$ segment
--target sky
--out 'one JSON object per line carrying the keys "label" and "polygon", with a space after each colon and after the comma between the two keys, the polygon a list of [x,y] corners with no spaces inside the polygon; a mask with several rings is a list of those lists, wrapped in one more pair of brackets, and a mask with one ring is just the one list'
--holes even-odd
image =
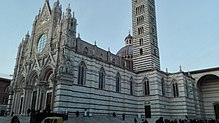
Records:
{"label": "sky", "polygon": [[[165,71],[167,67],[169,72],[175,72],[179,71],[179,66],[182,66],[183,71],[191,71],[215,67],[219,66],[219,21],[219,0],[156,0],[156,9],[157,23],[158,39],[160,54],[161,70]],[[70,3],[72,11],[74,11],[78,22],[77,31],[82,39],[87,41],[92,44],[97,41],[97,46],[106,50],[110,49],[111,52],[115,54],[124,46],[124,38],[128,35],[129,29],[132,29],[131,0],[60,0],[64,13],[69,3]],[[0,5],[0,16],[1,14],[0,25],[0,74],[5,74],[9,75],[13,74],[17,52],[19,44],[26,33],[32,30],[32,24],[35,17],[43,6],[45,0],[3,0]],[[49,0],[51,7],[56,0]]]}

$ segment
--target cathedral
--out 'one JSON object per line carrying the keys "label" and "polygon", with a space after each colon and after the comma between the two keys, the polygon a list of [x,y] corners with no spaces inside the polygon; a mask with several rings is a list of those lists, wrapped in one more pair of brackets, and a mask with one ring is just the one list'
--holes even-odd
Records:
{"label": "cathedral", "polygon": [[185,116],[189,118],[206,119],[219,119],[219,68],[212,68],[188,72],[180,70],[175,73],[160,70],[160,60],[157,33],[155,7],[155,0],[132,0],[132,34],[130,33],[124,38],[125,46],[119,50],[117,54],[113,54],[108,50],[101,49],[95,44],[91,44],[76,35],[77,20],[70,7],[67,7],[64,13],[58,0],[50,7],[49,0],[45,0],[42,10],[39,13],[34,19],[31,32],[26,34],[20,44],[18,49],[13,78],[9,89],[10,93],[7,111],[22,115],[27,115],[27,109],[31,109],[43,111],[46,107],[50,107],[51,111],[60,113],[67,112],[72,115],[76,112],[85,113],[88,115],[106,115],[114,113],[118,115],[126,114],[127,116],[157,119],[159,117],[163,117],[166,119],[185,119]]}

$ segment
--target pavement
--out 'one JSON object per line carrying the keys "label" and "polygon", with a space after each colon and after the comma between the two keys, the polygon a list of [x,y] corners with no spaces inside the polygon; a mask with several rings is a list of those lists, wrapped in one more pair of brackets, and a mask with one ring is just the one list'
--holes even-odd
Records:
{"label": "pavement", "polygon": [[[85,117],[81,116],[77,117],[73,116],[68,118],[69,119],[63,122],[66,123],[134,123],[134,117],[127,117],[127,115],[124,121],[122,118],[122,116],[112,117],[114,116],[104,115],[98,115],[94,116],[94,115],[90,117]],[[30,117],[24,116],[18,116],[20,121],[20,123],[29,123],[30,119]],[[11,117],[9,116],[5,117],[0,117],[0,123],[10,123],[11,119]],[[138,123],[142,123],[140,118],[139,120],[138,118]]]}

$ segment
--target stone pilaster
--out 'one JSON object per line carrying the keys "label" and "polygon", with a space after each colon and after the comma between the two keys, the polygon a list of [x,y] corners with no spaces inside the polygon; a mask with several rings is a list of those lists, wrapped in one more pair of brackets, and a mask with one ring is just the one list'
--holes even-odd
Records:
{"label": "stone pilaster", "polygon": [[35,109],[38,110],[42,110],[43,105],[45,101],[44,102],[45,98],[44,100],[45,96],[46,88],[48,85],[46,81],[42,81],[38,83],[37,86],[37,95],[36,102],[37,100]]}

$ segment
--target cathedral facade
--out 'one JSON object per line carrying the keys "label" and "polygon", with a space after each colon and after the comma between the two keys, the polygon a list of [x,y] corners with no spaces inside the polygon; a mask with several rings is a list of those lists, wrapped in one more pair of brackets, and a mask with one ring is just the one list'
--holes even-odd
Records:
{"label": "cathedral facade", "polygon": [[[31,34],[27,33],[19,46],[14,73],[14,77],[10,87],[11,93],[9,100],[8,111],[18,114],[27,114],[27,109],[31,109],[43,111],[48,106],[55,112],[67,112],[70,114],[78,111],[82,113],[86,111],[93,115],[111,114],[114,112],[119,115],[124,114],[132,116],[140,115],[147,118],[157,118],[161,116],[170,119],[180,118],[183,119],[186,115],[190,118],[216,118],[218,114],[214,112],[218,107],[219,97],[214,95],[214,92],[209,95],[208,91],[219,90],[219,86],[214,86],[218,81],[219,73],[212,74],[219,69],[208,69],[212,72],[211,76],[206,76],[205,71],[184,72],[180,69],[178,73],[171,73],[160,70],[159,47],[158,48],[156,21],[155,6],[154,0],[132,0],[132,29],[133,35],[130,34],[124,39],[126,46],[120,49],[116,55],[108,51],[100,48],[81,39],[80,36],[76,36],[76,30],[77,20],[74,15],[69,6],[63,14],[59,0],[56,1],[52,7],[49,5],[49,1],[45,0],[44,6],[34,20]],[[210,87],[205,85],[205,81],[211,81]]]}

